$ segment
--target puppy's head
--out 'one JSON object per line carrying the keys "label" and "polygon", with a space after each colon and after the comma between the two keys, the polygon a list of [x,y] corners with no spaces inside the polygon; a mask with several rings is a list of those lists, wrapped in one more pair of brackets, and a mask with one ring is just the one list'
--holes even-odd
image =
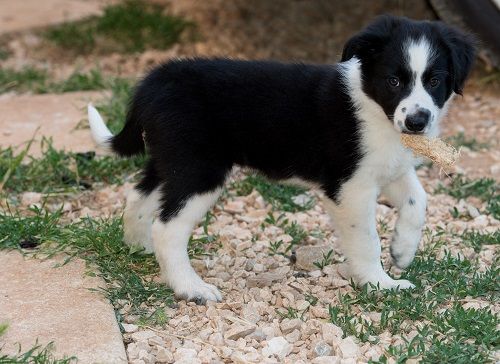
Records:
{"label": "puppy's head", "polygon": [[355,57],[361,62],[362,88],[365,94],[381,106],[388,118],[393,124],[397,131],[405,133],[434,134],[446,108],[446,104],[453,94],[461,94],[465,80],[471,69],[475,54],[474,42],[472,37],[456,29],[439,22],[413,21],[406,18],[387,16],[383,16],[378,18],[364,30],[349,40],[343,49],[342,62]]}

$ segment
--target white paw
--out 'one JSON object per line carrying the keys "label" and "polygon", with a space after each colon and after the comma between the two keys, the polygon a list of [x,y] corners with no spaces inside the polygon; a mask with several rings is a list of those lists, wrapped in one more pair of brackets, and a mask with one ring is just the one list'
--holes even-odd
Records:
{"label": "white paw", "polygon": [[396,280],[389,278],[390,279],[385,279],[381,281],[373,282],[369,282],[375,286],[379,287],[379,289],[389,290],[396,289],[410,289],[415,287],[416,286],[409,281],[407,280]]}
{"label": "white paw", "polygon": [[211,284],[206,283],[198,277],[191,279],[186,279],[180,282],[176,282],[176,284],[172,284],[171,287],[174,290],[175,296],[181,299],[185,299],[187,301],[192,301],[199,305],[204,305],[208,301],[215,301],[217,302],[222,300],[222,296],[218,288]]}

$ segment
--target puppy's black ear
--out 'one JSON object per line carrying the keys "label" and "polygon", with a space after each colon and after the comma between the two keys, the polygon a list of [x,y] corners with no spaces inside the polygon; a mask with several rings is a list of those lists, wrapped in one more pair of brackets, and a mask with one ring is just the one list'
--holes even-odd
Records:
{"label": "puppy's black ear", "polygon": [[452,81],[452,88],[454,92],[461,95],[465,81],[471,70],[476,54],[476,49],[477,41],[472,35],[467,34],[456,28],[440,24],[440,30],[442,37],[450,52],[450,62]]}
{"label": "puppy's black ear", "polygon": [[341,59],[341,63],[348,60],[355,56],[361,60],[373,57],[378,53],[382,51],[385,44],[389,41],[392,31],[399,23],[399,19],[396,17],[388,15],[384,15],[376,18],[374,22],[373,22],[361,32],[355,35],[345,44]]}

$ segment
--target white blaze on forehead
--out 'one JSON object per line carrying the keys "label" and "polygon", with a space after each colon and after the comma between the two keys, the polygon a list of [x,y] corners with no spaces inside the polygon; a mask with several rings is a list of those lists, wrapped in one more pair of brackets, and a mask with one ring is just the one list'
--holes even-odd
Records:
{"label": "white blaze on forehead", "polygon": [[411,40],[405,44],[405,54],[410,67],[412,73],[416,74],[417,79],[421,78],[427,67],[434,57],[434,53],[428,41],[424,38],[420,38],[419,40]]}
{"label": "white blaze on forehead", "polygon": [[429,110],[431,114],[429,124],[424,131],[428,134],[434,134],[437,130],[435,127],[440,116],[440,111],[429,93],[425,88],[423,84],[422,79],[424,73],[436,55],[431,45],[425,37],[417,39],[411,39],[404,44],[403,49],[408,69],[411,74],[412,81],[410,85],[410,94],[399,103],[394,113],[394,126],[397,130],[401,131],[405,122],[406,117],[411,114],[416,112],[418,108],[423,108]]}

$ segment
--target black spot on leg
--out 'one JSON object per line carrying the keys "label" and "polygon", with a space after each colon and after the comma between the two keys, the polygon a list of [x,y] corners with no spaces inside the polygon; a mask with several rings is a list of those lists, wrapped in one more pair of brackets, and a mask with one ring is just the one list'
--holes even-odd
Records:
{"label": "black spot on leg", "polygon": [[406,109],[407,111],[406,107],[403,107],[402,110],[403,113],[406,113]]}
{"label": "black spot on leg", "polygon": [[415,205],[415,200],[414,199],[410,197],[408,202],[411,206]]}
{"label": "black spot on leg", "polygon": [[355,224],[351,224],[351,228],[356,228],[356,225]]}

